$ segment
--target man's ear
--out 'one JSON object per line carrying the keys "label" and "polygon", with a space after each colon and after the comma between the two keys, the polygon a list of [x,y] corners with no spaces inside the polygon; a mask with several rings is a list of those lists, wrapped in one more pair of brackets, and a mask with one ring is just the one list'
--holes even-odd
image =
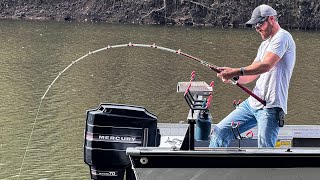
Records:
{"label": "man's ear", "polygon": [[273,23],[275,20],[275,18],[276,17],[272,16],[267,17],[271,20],[269,21]]}

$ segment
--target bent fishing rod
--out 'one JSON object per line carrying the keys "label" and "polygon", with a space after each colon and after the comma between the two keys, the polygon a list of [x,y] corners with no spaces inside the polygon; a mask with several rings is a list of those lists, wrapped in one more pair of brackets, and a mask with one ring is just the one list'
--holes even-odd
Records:
{"label": "bent fishing rod", "polygon": [[[40,101],[37,111],[35,119],[33,123],[27,146],[22,160],[21,165],[18,176],[17,175],[17,180],[19,180],[23,167],[25,159],[31,140],[34,130],[35,126],[41,107],[43,100],[50,89],[63,73],[76,63],[80,61],[90,55],[93,54],[106,50],[115,48],[126,47],[142,47],[153,48],[162,50],[174,53],[183,56],[200,63],[205,66],[218,73],[221,72],[218,68],[218,67],[205,61],[195,57],[183,52],[179,49],[180,50],[174,50],[169,48],[158,46],[154,44],[150,45],[146,44],[134,44],[130,42],[129,44],[112,45],[112,46],[108,45],[108,46],[88,53],[84,55],[76,60],[71,62],[68,66],[61,71],[50,84],[41,98]],[[255,94],[250,90],[236,81],[238,80],[234,78],[230,81],[234,84],[241,88],[241,89],[264,105],[266,105],[266,101],[262,99]]]}
{"label": "bent fishing rod", "polygon": [[[58,75],[52,82],[44,94],[41,99],[43,99],[51,87],[55,82],[61,75],[63,73],[74,64],[91,54],[93,54],[102,51],[114,48],[127,47],[146,47],[158,49],[170,52],[181,55],[195,61],[200,63],[205,66],[218,73],[220,73],[221,72],[216,65],[211,64],[205,61],[195,57],[183,52],[179,49],[180,50],[174,50],[169,48],[158,46],[154,44],[150,45],[151,44],[134,44],[130,42],[129,44],[112,45],[112,46],[109,45],[106,47],[90,52],[68,65],[65,69],[61,71]],[[239,87],[248,94],[254,98],[265,106],[266,106],[266,101],[262,99],[255,94],[249,89],[243,85],[237,82],[237,78],[232,78],[234,79],[230,79],[232,83],[233,84],[237,85]]]}
{"label": "bent fishing rod", "polygon": [[[74,64],[78,62],[91,54],[94,54],[99,52],[102,51],[114,48],[127,47],[146,47],[158,49],[170,52],[181,55],[197,62],[198,62],[203,65],[218,73],[222,72],[218,69],[218,66],[212,64],[200,59],[183,52],[179,49],[180,50],[174,50],[169,48],[158,46],[154,44],[150,45],[151,44],[134,44],[130,42],[129,44],[111,45],[113,46],[107,45],[109,46],[93,51],[88,53],[78,59],[74,61],[61,71],[48,87],[45,93],[44,94],[41,98],[42,99],[45,97],[51,87],[60,76],[68,69]],[[255,94],[249,89],[243,85],[237,82],[237,78],[232,78],[234,79],[230,79],[232,83],[233,84],[237,85],[239,87],[248,94],[254,98],[265,106],[266,105],[266,101],[262,99]]]}

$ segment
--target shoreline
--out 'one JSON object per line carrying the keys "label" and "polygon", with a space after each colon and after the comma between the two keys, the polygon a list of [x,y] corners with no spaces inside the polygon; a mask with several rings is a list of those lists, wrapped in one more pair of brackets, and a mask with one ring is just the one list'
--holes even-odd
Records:
{"label": "shoreline", "polygon": [[[185,26],[213,27],[232,28],[241,28],[245,27],[244,23],[249,19],[254,8],[260,4],[266,3],[261,0],[236,1],[230,0],[174,0],[170,1],[162,0],[112,0],[108,1],[90,0],[76,0],[72,2],[66,2],[58,0],[52,2],[44,1],[33,1],[26,3],[21,0],[16,1],[0,3],[0,19],[30,20],[41,21],[58,21],[95,22],[117,23],[124,24],[157,24],[162,25]],[[280,24],[284,29],[312,30],[316,30],[320,29],[320,7],[319,0],[297,0],[291,1],[282,0],[267,3],[277,10]]]}

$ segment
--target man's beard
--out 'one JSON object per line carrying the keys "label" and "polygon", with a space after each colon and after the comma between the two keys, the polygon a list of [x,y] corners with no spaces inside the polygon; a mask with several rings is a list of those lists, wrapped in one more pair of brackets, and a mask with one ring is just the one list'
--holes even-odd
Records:
{"label": "man's beard", "polygon": [[268,22],[267,27],[264,31],[266,33],[262,34],[261,35],[263,40],[265,40],[269,38],[271,36],[273,27],[268,21],[267,24]]}

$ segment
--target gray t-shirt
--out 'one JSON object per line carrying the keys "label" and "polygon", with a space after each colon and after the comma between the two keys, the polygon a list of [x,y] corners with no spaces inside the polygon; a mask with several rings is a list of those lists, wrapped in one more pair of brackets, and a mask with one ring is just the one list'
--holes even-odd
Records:
{"label": "gray t-shirt", "polygon": [[276,34],[272,37],[262,42],[260,46],[256,57],[254,62],[261,62],[266,52],[271,52],[276,54],[281,58],[275,66],[268,72],[261,74],[254,87],[253,92],[261,98],[266,100],[266,105],[265,107],[259,102],[250,96],[249,98],[249,102],[252,107],[258,109],[264,108],[281,107],[287,115],[287,104],[289,84],[291,78],[295,63],[296,57],[296,46],[294,41],[290,33],[285,30],[280,28]]}

